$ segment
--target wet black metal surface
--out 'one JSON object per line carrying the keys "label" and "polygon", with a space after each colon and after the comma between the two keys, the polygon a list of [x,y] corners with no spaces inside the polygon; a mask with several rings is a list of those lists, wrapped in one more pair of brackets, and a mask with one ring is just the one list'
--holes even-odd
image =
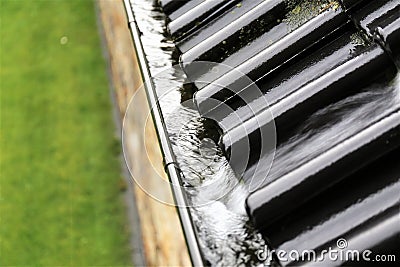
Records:
{"label": "wet black metal surface", "polygon": [[[321,32],[330,33],[339,28],[347,20],[347,16],[338,6],[322,11],[317,15],[309,14],[310,20],[306,22],[298,22],[296,26],[291,20],[284,20],[290,12],[291,6],[284,0],[279,1],[265,1],[261,4],[244,15],[234,23],[230,24],[225,31],[220,31],[182,55],[181,60],[188,78],[194,81],[212,81],[226,87],[231,87],[243,84],[238,78],[236,73],[228,73],[224,75],[226,71],[220,70],[217,73],[211,70],[192,67],[191,61],[211,61],[225,64],[231,67],[237,67],[238,71],[242,72],[252,80],[256,80],[264,76],[282,64],[298,54],[321,38]],[[194,82],[198,88],[202,88],[203,84]]]}
{"label": "wet black metal surface", "polygon": [[[400,146],[400,110],[396,111],[362,130],[360,132],[308,162],[299,168],[276,180],[270,181],[266,186],[250,195],[247,200],[248,211],[253,217],[255,222],[258,227],[267,227],[286,214],[291,212],[303,203],[307,201],[314,196],[319,194],[348,175],[369,164],[383,155]],[[281,203],[288,203],[283,211],[281,208]]]}
{"label": "wet black metal surface", "polygon": [[[239,117],[243,122],[255,114],[261,111],[266,106],[262,104],[266,101],[270,105],[276,104],[279,101],[325,74],[341,66],[340,65],[353,58],[359,56],[371,48],[371,44],[355,33],[351,25],[343,26],[344,31],[341,35],[331,38],[327,38],[317,46],[313,47],[315,52],[301,56],[296,61],[286,65],[285,67],[275,71],[273,75],[269,75],[254,82],[260,91],[253,90],[252,81],[248,80],[248,85],[242,88],[232,87],[233,90],[237,89],[236,93],[228,89],[222,87],[210,85],[200,91],[196,95],[196,102],[199,109],[211,113],[222,124],[224,129],[229,130],[239,125],[240,120],[235,119]],[[225,103],[231,107],[232,111],[228,113],[218,110],[218,107],[207,104],[210,98],[222,101],[229,98]],[[242,96],[247,101],[240,101]],[[253,112],[249,112],[250,107]]]}
{"label": "wet black metal surface", "polygon": [[189,10],[175,19],[170,22],[168,28],[169,32],[174,40],[181,38],[185,35],[189,34],[208,22],[222,13],[226,9],[234,5],[238,1],[232,0],[234,1],[218,0],[212,1],[205,1]]}
{"label": "wet black metal surface", "polygon": [[[389,64],[390,62],[387,56],[379,46],[375,45],[357,57],[345,62],[337,68],[321,76],[312,82],[302,87],[296,92],[271,105],[269,109],[261,112],[247,120],[239,118],[243,123],[224,134],[221,140],[228,157],[232,154],[231,152],[234,146],[240,146],[249,139],[250,145],[251,153],[255,155],[260,155],[260,146],[257,145],[271,122],[270,113],[272,112],[273,117],[277,130],[278,144],[290,132],[290,128],[303,121],[311,114],[319,109],[363,88],[363,85],[374,81],[377,77],[388,75],[389,72],[389,77],[394,77],[394,67]],[[384,71],[388,66],[390,71]],[[256,162],[249,161],[249,165]],[[252,114],[250,110],[247,114]],[[236,112],[234,116],[239,116]]]}
{"label": "wet black metal surface", "polygon": [[206,1],[204,0],[192,0],[190,1],[180,1],[182,4],[181,8],[178,9],[173,11],[169,16],[167,16],[166,20],[169,21],[177,19],[182,16],[187,12]]}
{"label": "wet black metal surface", "polygon": [[393,58],[396,64],[399,66],[400,54],[400,1],[394,0],[389,1],[373,1],[363,6],[358,10],[349,11],[352,15],[354,22],[372,38],[382,45]]}
{"label": "wet black metal surface", "polygon": [[[269,241],[275,248],[287,251],[294,249],[313,249],[319,253],[330,246],[335,248],[337,239],[346,237],[347,243],[353,246],[346,249],[356,249],[355,245],[363,247],[356,247],[361,250],[369,249],[377,253],[379,246],[385,246],[385,253],[399,254],[395,244],[400,245],[398,238],[400,228],[394,222],[377,230],[376,238],[368,237],[361,245],[350,241],[370,232],[379,225],[385,225],[388,219],[398,216],[400,201],[399,191],[400,187],[400,166],[397,160],[400,156],[400,150],[397,149],[371,164],[352,174],[346,179],[332,187],[324,193],[316,196],[290,213],[284,216],[278,221],[264,228],[263,232],[267,236]],[[321,266],[328,266],[331,264],[320,262]],[[288,261],[283,265],[290,265],[295,263]],[[351,266],[355,263],[346,263]]]}
{"label": "wet black metal surface", "polygon": [[183,5],[184,5],[185,2],[184,1],[168,0],[160,0],[160,3],[163,7],[163,11],[167,14],[169,15],[170,14],[174,11],[176,10]]}
{"label": "wet black metal surface", "polygon": [[[215,33],[182,55],[182,61],[188,63],[192,61],[207,60],[214,59],[219,60],[227,56],[236,50],[258,38],[262,34],[281,22],[278,21],[283,18],[282,13],[287,13],[289,8],[285,0],[274,0],[272,1],[263,1],[259,4],[247,12],[243,14],[232,23],[225,25],[224,29]],[[240,11],[241,7],[236,6],[236,10]]]}
{"label": "wet black metal surface", "polygon": [[[184,1],[159,0],[167,16],[167,27],[176,45],[175,61],[178,57],[181,66],[191,84],[190,93],[196,91],[193,101],[202,116],[213,119],[220,127],[221,133],[219,144],[237,177],[246,184],[253,179],[262,181],[262,187],[247,195],[247,212],[256,228],[260,230],[274,248],[286,250],[314,249],[318,254],[328,247],[335,247],[338,238],[346,238],[350,248],[398,254],[399,231],[400,171],[398,165],[400,141],[400,77],[398,73],[400,50],[400,2],[396,0],[375,1],[357,0],[326,1],[286,0],[200,1],[196,0]],[[263,137],[276,126],[278,149],[261,146]],[[280,261],[283,266],[314,264],[306,261]],[[323,262],[323,266],[346,264],[367,264],[364,262]],[[203,61],[223,63],[216,68],[213,64],[200,68],[197,63]],[[275,152],[275,161],[270,170],[266,162]],[[240,154],[250,147],[250,157]]]}
{"label": "wet black metal surface", "polygon": [[206,27],[199,28],[194,32],[183,39],[177,42],[177,48],[183,53],[187,52],[190,49],[200,43],[207,38],[220,31],[228,25],[234,22],[240,18],[244,14],[263,2],[263,0],[244,0],[240,2],[240,5],[235,5],[232,7],[225,9],[224,14],[213,20],[208,23]]}

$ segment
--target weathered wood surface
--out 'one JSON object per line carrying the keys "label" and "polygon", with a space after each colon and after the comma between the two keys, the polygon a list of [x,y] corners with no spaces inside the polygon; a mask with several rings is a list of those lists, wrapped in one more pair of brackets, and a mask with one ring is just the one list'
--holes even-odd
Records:
{"label": "weathered wood surface", "polygon": [[[135,182],[134,185],[135,200],[140,218],[140,225],[143,241],[145,261],[148,266],[189,266],[190,262],[179,219],[175,207],[165,205],[147,195]],[[116,101],[119,108],[121,121],[131,97],[142,84],[141,78],[128,26],[124,8],[121,0],[98,0],[99,14],[104,35],[104,39],[109,57],[109,65]],[[148,103],[144,100],[140,102],[144,105],[135,107],[136,111],[134,119],[130,122],[129,129],[138,142],[145,132],[147,152],[156,169],[166,177],[162,167],[162,158],[155,130],[152,122],[147,124],[146,131],[135,126],[148,115]],[[145,177],[154,174],[153,168],[146,158],[146,152],[138,150],[134,145],[130,145],[128,148],[134,168],[138,168],[139,172]],[[153,185],[168,198],[173,199],[169,185]]]}

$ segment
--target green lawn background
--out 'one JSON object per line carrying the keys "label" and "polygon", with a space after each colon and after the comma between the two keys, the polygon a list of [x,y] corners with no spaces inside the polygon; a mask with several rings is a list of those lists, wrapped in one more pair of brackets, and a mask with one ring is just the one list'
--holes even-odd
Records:
{"label": "green lawn background", "polygon": [[119,145],[114,136],[115,129],[113,124],[105,62],[102,57],[93,2],[84,0],[0,0],[0,56],[1,124],[0,138],[1,142],[0,211],[0,265],[55,265],[62,266],[130,265],[127,227],[121,197],[121,177],[119,157]]}

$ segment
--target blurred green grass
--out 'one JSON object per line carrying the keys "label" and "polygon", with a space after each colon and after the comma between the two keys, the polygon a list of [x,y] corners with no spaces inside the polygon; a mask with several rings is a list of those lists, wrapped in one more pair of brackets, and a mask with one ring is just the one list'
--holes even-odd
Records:
{"label": "blurred green grass", "polygon": [[31,0],[0,0],[0,37],[1,141],[0,214],[0,265],[66,265],[70,266],[99,265],[130,265],[129,242],[120,185],[121,179],[118,143],[115,139],[105,62],[102,56],[93,2],[84,0],[59,0],[55,1]]}

